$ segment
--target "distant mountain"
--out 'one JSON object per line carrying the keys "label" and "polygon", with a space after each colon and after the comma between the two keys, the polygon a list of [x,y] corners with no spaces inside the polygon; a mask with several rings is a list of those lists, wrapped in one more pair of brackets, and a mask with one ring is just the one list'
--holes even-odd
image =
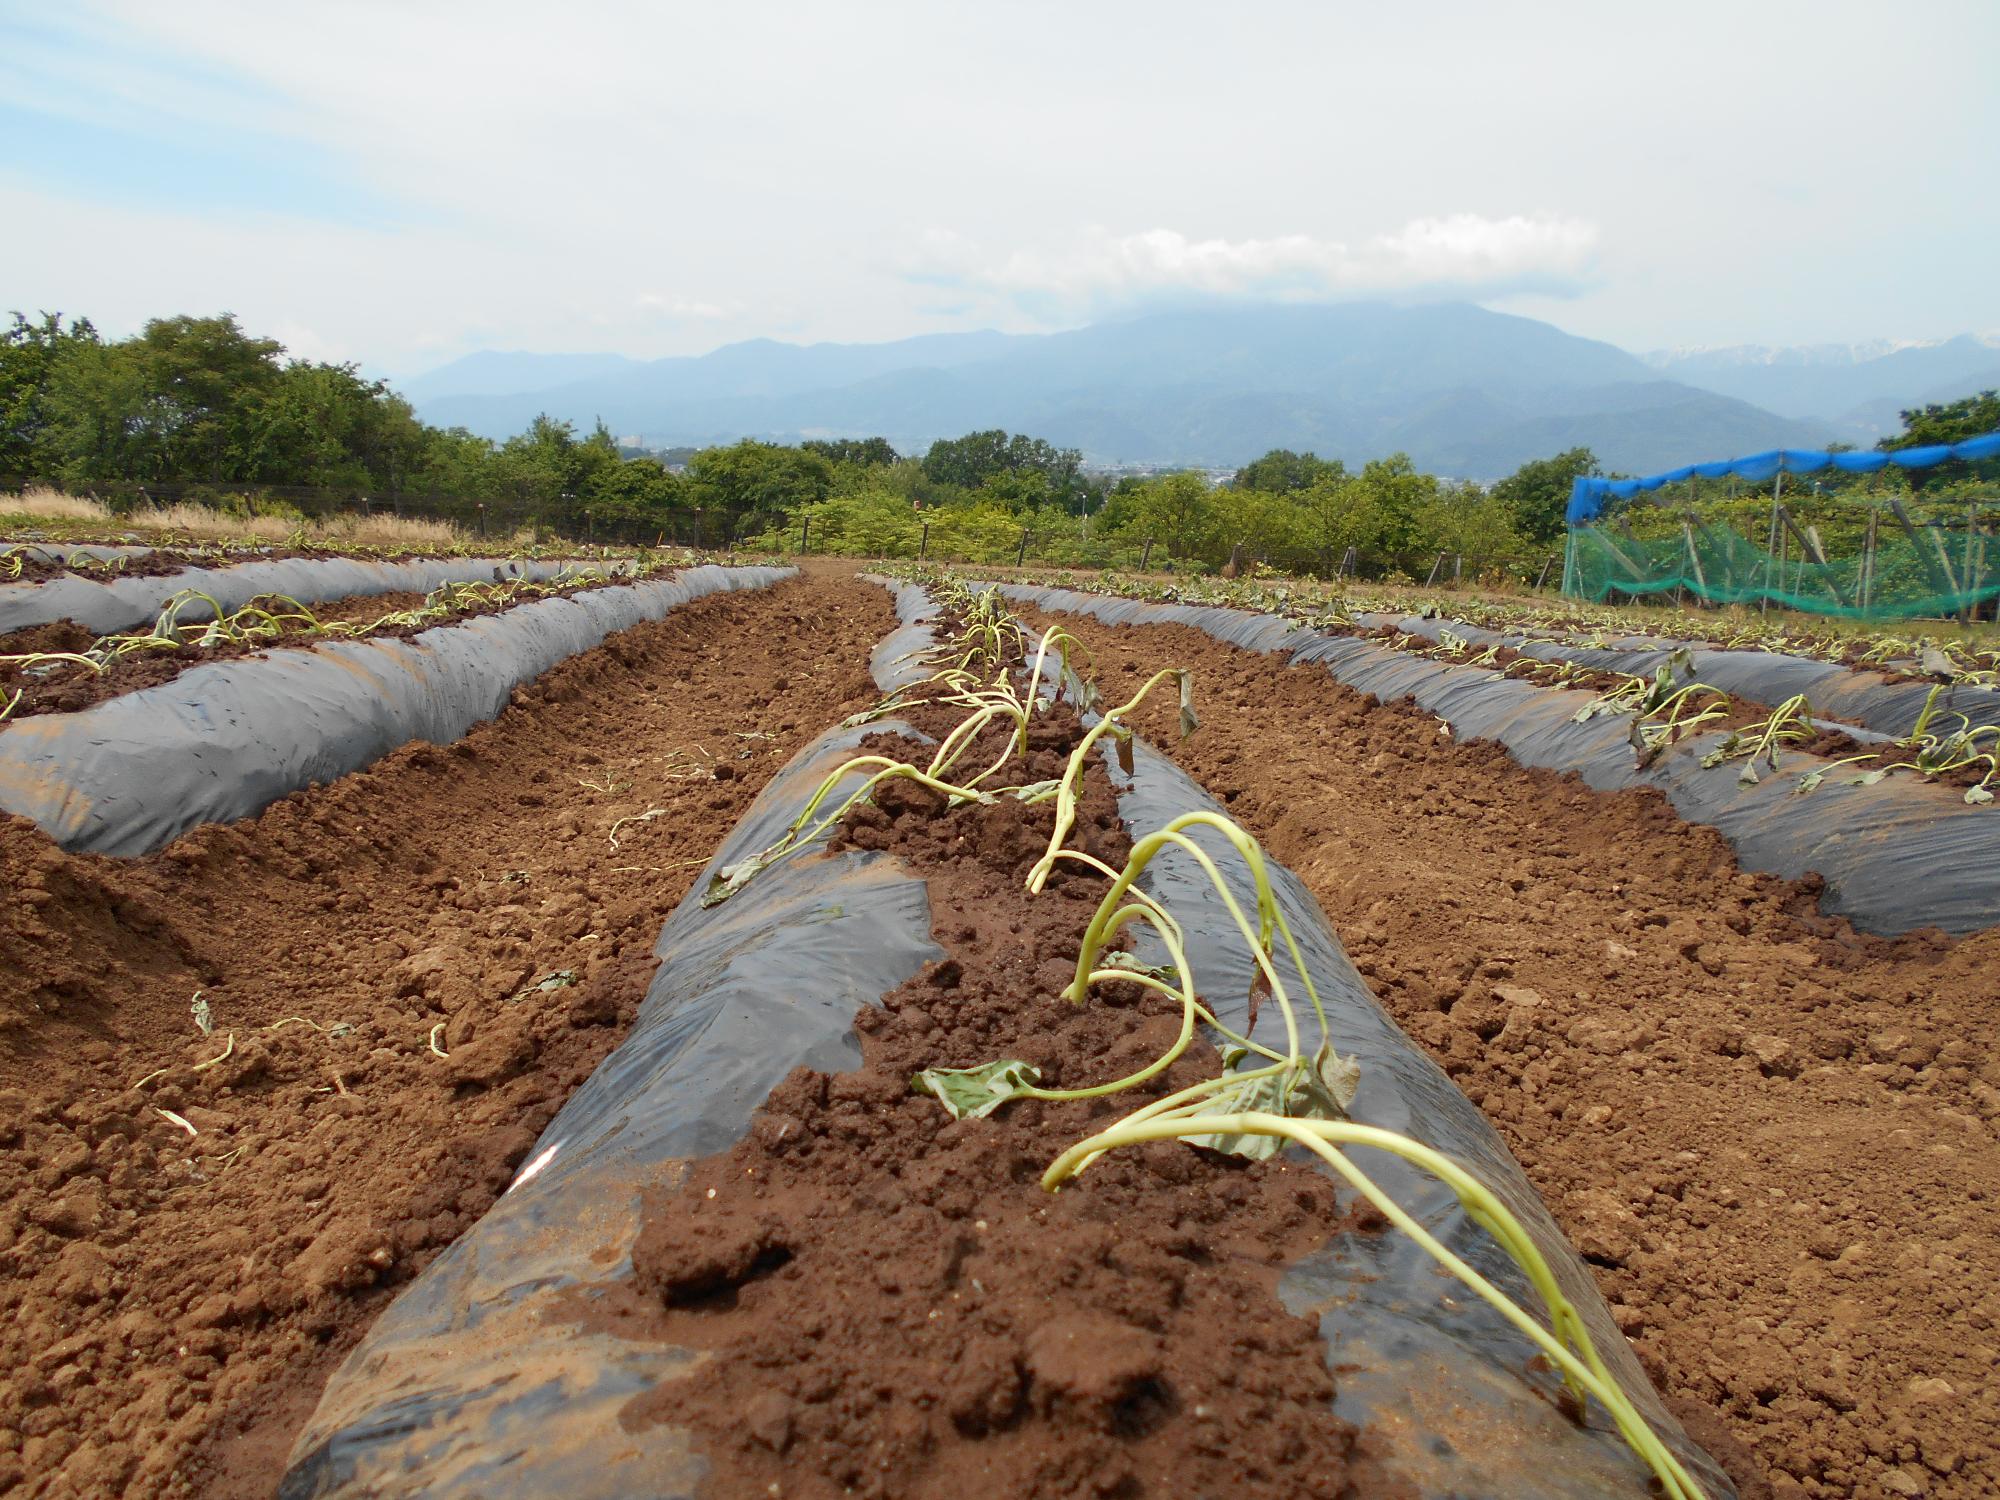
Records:
{"label": "distant mountain", "polygon": [[522,352],[480,351],[410,380],[396,382],[400,391],[414,402],[441,396],[503,396],[549,388],[597,376],[608,375],[639,363],[617,354],[541,354]]}
{"label": "distant mountain", "polygon": [[1666,378],[1752,403],[1782,415],[1825,421],[1857,437],[1871,438],[1897,429],[1897,411],[1926,402],[1954,400],[1992,386],[2000,375],[2000,336],[1966,334],[1942,341],[1789,347],[1743,346],[1712,349],[1658,351],[1644,355],[1645,361]]}
{"label": "distant mountain", "polygon": [[909,452],[937,438],[995,426],[1036,434],[1102,461],[1237,465],[1279,445],[1359,462],[1399,450],[1438,473],[1496,478],[1532,458],[1585,443],[1611,468],[1640,472],[1696,459],[1826,441],[1833,431],[1669,378],[1631,353],[1533,321],[1462,304],[1355,304],[1239,306],[1160,312],[1051,335],[946,334],[881,344],[794,346],[763,339],[724,347],[704,357],[621,363],[581,378],[507,392],[448,388],[453,366],[405,387],[424,419],[504,438],[545,412],[585,427],[601,416],[615,431],[664,445],[823,435],[882,435]]}

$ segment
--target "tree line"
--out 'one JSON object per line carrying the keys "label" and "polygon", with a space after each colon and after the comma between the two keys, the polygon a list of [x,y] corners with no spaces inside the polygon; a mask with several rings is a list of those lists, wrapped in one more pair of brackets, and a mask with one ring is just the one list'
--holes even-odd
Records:
{"label": "tree line", "polygon": [[[424,497],[431,512],[465,518],[483,504],[509,524],[526,517],[566,534],[750,544],[880,556],[930,555],[996,561],[1020,554],[1071,565],[1215,567],[1236,556],[1294,573],[1335,574],[1353,558],[1366,573],[1422,575],[1440,553],[1463,558],[1468,570],[1531,570],[1560,543],[1571,481],[1602,469],[1586,447],[1529,463],[1491,487],[1424,474],[1401,454],[1350,468],[1339,460],[1275,449],[1218,484],[1197,471],[1111,478],[1084,470],[1080,452],[995,428],[933,443],[921,456],[900,454],[885,438],[812,439],[793,445],[750,440],[663,456],[623,450],[601,422],[588,434],[544,415],[505,442],[424,424],[403,397],[349,365],[287,358],[278,341],[247,334],[232,316],[156,318],[129,339],[104,339],[87,319],[15,314],[0,338],[0,484],[42,483],[118,499],[164,488],[224,496],[301,487],[323,498]],[[1904,441],[1938,441],[1996,415],[1992,396],[1907,414]]]}

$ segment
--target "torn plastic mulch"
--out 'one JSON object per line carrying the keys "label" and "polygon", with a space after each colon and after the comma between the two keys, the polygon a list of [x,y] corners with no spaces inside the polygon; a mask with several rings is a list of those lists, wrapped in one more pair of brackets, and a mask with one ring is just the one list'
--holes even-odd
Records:
{"label": "torn plastic mulch", "polygon": [[[699,1353],[624,1339],[593,1327],[586,1311],[609,1283],[629,1279],[644,1190],[674,1181],[676,1163],[724,1149],[742,1135],[765,1092],[796,1065],[837,1071],[859,1061],[851,1018],[936,955],[926,885],[890,854],[815,851],[773,867],[715,909],[690,894],[669,918],[657,948],[663,960],[632,1032],[547,1129],[501,1201],[389,1307],[336,1375],[295,1445],[280,1500],[340,1496],[693,1497],[706,1471],[686,1432],[666,1425],[626,1430],[618,1414],[637,1393],[697,1368]],[[1527,1340],[1393,1233],[1346,1236],[1288,1272],[1280,1292],[1294,1308],[1318,1308],[1342,1415],[1371,1428],[1389,1469],[1422,1495],[1646,1496],[1651,1476],[1598,1412],[1573,1422]],[[1727,1481],[1660,1408],[1581,1265],[1485,1119],[1378,1009],[1302,884],[1274,865],[1270,875],[1329,1008],[1336,1044],[1363,1062],[1354,1118],[1407,1132],[1455,1156],[1507,1201],[1556,1268],[1613,1373],[1714,1500],[1731,1494]],[[1156,860],[1145,882],[1182,921],[1203,990],[1242,1025],[1251,965],[1225,907],[1182,855]],[[818,782],[870,733],[901,727],[890,723],[837,731],[814,742],[764,792],[693,888],[702,892],[714,871],[772,842]],[[1522,1276],[1441,1185],[1395,1162],[1370,1159],[1365,1165],[1434,1232],[1527,1307],[1535,1304]],[[1140,746],[1130,778],[1114,772],[1126,821],[1142,829],[1212,803],[1162,757]]]}
{"label": "torn plastic mulch", "polygon": [[416,739],[448,743],[501,711],[513,689],[613,634],[712,593],[763,587],[793,574],[790,568],[704,566],[674,576],[544,599],[400,638],[332,641],[199,665],[162,684],[103,701],[77,713],[38,715],[0,731],[0,810],[29,817],[67,850],[118,855],[147,854],[200,824],[248,817],[294,791],[347,774]]}
{"label": "torn plastic mulch", "polygon": [[1004,597],[1047,610],[1084,614],[1108,624],[1189,626],[1227,644],[1324,666],[1340,683],[1389,703],[1407,696],[1449,725],[1456,738],[1496,740],[1523,766],[1577,773],[1594,789],[1656,786],[1688,822],[1714,827],[1730,842],[1742,867],[1797,878],[1815,872],[1826,881],[1821,907],[1866,931],[1893,934],[1933,926],[1955,935],[1990,927],[2000,918],[2000,808],[1967,807],[1956,789],[1932,787],[1906,776],[1859,787],[1833,775],[1809,796],[1795,795],[1796,777],[1829,762],[1794,751],[1783,752],[1784,771],[1747,785],[1739,779],[1740,761],[1708,770],[1699,763],[1722,737],[1697,733],[1640,768],[1628,739],[1629,717],[1599,716],[1579,724],[1574,716],[1593,696],[1584,692],[1542,687],[1480,668],[1443,664],[1359,638],[1321,635],[1278,616],[1217,607],[1157,604],[1061,589],[1002,584]]}
{"label": "torn plastic mulch", "polygon": [[[546,582],[567,570],[610,578],[630,567],[627,563],[497,557],[465,558],[450,557],[389,562],[350,558],[297,558],[253,561],[212,568],[188,568],[169,574],[98,579],[67,572],[44,582],[0,584],[0,634],[66,619],[101,635],[129,629],[154,619],[173,595],[189,588],[208,595],[230,613],[262,595],[281,594],[303,603],[397,592],[427,593],[448,583],[500,581],[516,577]],[[181,615],[188,623],[209,619],[213,613],[205,601],[192,600]]]}

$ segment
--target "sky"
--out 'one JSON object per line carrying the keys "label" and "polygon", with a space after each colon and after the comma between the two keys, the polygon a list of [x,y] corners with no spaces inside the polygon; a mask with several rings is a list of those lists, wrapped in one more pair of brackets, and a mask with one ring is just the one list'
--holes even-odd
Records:
{"label": "sky", "polygon": [[1992,80],[2000,7],[1989,0],[1482,4],[1126,0],[521,5],[502,0],[344,0],[339,4],[0,0],[0,307],[87,314],[108,334],[132,333],[150,316],[227,311],[301,355],[408,377],[480,348],[664,356],[746,339],[870,341],[955,329],[1061,329],[1170,302],[1213,299],[1466,298],[1631,348],[1929,338],[2000,329],[1999,89]]}

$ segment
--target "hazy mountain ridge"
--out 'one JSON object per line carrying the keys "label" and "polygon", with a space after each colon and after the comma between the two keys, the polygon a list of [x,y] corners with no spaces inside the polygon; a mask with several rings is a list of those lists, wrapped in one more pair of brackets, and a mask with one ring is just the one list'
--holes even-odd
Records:
{"label": "hazy mountain ridge", "polygon": [[1852,441],[1894,429],[1897,411],[1934,401],[1953,400],[1993,386],[2000,377],[2000,335],[1964,334],[1948,339],[1786,347],[1746,346],[1651,352],[1641,357],[1657,371],[1677,381],[1753,403],[1781,415],[1827,422]]}
{"label": "hazy mountain ridge", "polygon": [[1213,307],[1147,314],[1050,335],[940,334],[877,344],[792,345],[766,339],[730,345],[706,355],[639,362],[608,357],[578,378],[500,390],[561,356],[474,355],[405,385],[425,420],[504,438],[545,412],[585,427],[601,416],[615,431],[661,445],[824,435],[884,435],[907,452],[940,437],[993,426],[1035,433],[1104,461],[1237,465],[1277,445],[1360,461],[1401,450],[1435,471],[1487,479],[1566,446],[1590,445],[1609,467],[1633,473],[1777,446],[1817,446],[1836,438],[1863,443],[1893,429],[1898,407],[1952,398],[2000,381],[2000,342],[1969,335],[1931,343],[1658,351],[1641,356],[1531,320],[1460,303]]}

